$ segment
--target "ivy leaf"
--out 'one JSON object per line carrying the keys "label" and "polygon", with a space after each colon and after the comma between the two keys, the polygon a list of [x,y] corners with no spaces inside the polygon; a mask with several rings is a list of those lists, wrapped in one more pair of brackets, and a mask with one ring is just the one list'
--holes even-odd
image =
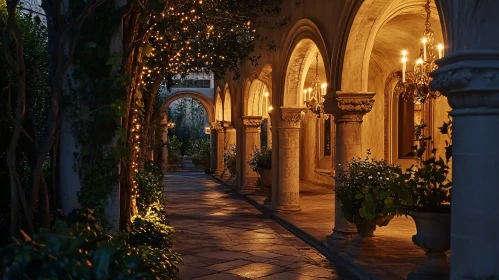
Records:
{"label": "ivy leaf", "polygon": [[355,198],[357,199],[361,199],[365,196],[363,194],[359,193],[355,195]]}
{"label": "ivy leaf", "polygon": [[384,200],[384,204],[387,206],[391,206],[393,203],[393,198],[389,197]]}
{"label": "ivy leaf", "polygon": [[120,52],[113,52],[108,58],[105,64],[112,67],[112,71],[116,71],[120,68],[122,60],[122,53]]}

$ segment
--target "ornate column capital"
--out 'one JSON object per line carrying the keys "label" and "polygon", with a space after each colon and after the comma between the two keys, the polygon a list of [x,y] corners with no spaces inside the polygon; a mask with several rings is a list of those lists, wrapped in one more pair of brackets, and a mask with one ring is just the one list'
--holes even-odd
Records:
{"label": "ornate column capital", "polygon": [[299,129],[300,127],[301,118],[302,112],[306,109],[304,108],[293,108],[281,107],[281,114],[277,120],[278,126],[278,128],[292,128]]}
{"label": "ornate column capital", "polygon": [[259,128],[261,125],[263,121],[263,118],[260,116],[243,116],[242,119],[243,126],[248,127],[252,127]]}
{"label": "ornate column capital", "polygon": [[368,92],[343,92],[339,91],[335,93],[337,94],[334,108],[333,113],[335,117],[335,122],[362,122],[363,116],[371,111],[373,107],[375,101],[373,98],[376,93]]}
{"label": "ornate column capital", "polygon": [[440,68],[431,73],[432,78],[430,85],[433,90],[438,90],[448,98],[449,105],[454,109],[453,114],[499,114],[499,51],[460,51],[447,56],[437,62]]}

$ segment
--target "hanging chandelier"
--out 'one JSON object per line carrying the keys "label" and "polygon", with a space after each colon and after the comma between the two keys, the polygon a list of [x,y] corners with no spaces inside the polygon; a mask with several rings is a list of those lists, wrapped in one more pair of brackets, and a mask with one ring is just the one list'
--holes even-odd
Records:
{"label": "hanging chandelier", "polygon": [[438,68],[435,61],[443,57],[443,45],[438,43],[437,50],[437,55],[435,52],[434,37],[434,33],[431,28],[430,18],[431,14],[430,4],[432,0],[428,0],[425,5],[426,15],[425,29],[423,33],[422,44],[422,48],[418,57],[415,62],[414,71],[406,71],[408,59],[407,58],[408,52],[404,50],[402,53],[402,74],[401,80],[396,86],[395,91],[399,94],[406,100],[412,100],[416,103],[421,104],[437,98],[441,95],[440,92],[431,90],[429,86],[432,79],[429,74]]}
{"label": "hanging chandelier", "polygon": [[323,117],[327,119],[329,115],[324,112],[324,106],[323,106],[325,98],[327,86],[327,83],[321,83],[319,76],[319,52],[317,52],[316,57],[316,75],[311,87],[307,89],[303,89],[304,95],[304,101],[308,110],[316,114],[319,119]]}

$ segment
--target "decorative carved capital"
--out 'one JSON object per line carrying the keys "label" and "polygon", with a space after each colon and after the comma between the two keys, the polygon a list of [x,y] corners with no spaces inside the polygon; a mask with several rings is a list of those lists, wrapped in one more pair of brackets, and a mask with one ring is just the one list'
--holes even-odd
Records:
{"label": "decorative carved capital", "polygon": [[281,108],[281,115],[279,119],[278,117],[278,127],[281,128],[300,128],[301,117],[303,109],[305,108]]}
{"label": "decorative carved capital", "polygon": [[246,127],[253,127],[257,128],[260,127],[263,121],[262,117],[260,116],[243,116],[242,119],[243,125]]}
{"label": "decorative carved capital", "polygon": [[430,85],[433,90],[438,90],[448,98],[449,104],[453,109],[476,108],[483,108],[478,111],[483,111],[484,108],[497,110],[499,106],[499,52],[495,51],[481,51],[477,53],[463,52],[456,53],[448,56],[438,62],[439,68],[431,74],[433,79]]}
{"label": "decorative carved capital", "polygon": [[361,92],[357,93],[345,92],[337,92],[336,102],[335,107],[334,113],[336,122],[352,121],[361,122],[364,115],[370,112],[372,109],[375,101],[372,99],[375,94],[373,93]]}

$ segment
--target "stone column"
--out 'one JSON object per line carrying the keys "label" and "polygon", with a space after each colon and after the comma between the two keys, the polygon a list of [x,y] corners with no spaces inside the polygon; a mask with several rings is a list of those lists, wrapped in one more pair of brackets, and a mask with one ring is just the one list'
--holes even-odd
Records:
{"label": "stone column", "polygon": [[301,108],[281,108],[281,115],[278,120],[279,140],[279,173],[275,209],[281,211],[300,211],[301,209],[299,202],[299,185],[300,181],[299,174],[299,169],[300,149],[299,138],[301,117],[301,112],[305,109]]}
{"label": "stone column", "polygon": [[162,172],[166,174],[167,170],[168,160],[168,150],[167,146],[168,136],[168,122],[166,114],[163,113],[161,116],[161,120],[160,124],[161,130],[162,152],[162,157],[161,166]]}
{"label": "stone column", "polygon": [[242,120],[244,132],[243,139],[244,143],[242,159],[243,170],[242,177],[242,186],[239,192],[243,194],[254,194],[257,188],[257,183],[259,176],[259,174],[253,171],[249,164],[249,162],[255,149],[261,149],[260,129],[262,122],[262,117],[258,116],[244,116]]}
{"label": "stone column", "polygon": [[217,127],[219,126],[217,122],[212,122],[210,125],[210,172],[213,173],[216,171],[217,167]]}
{"label": "stone column", "polygon": [[305,114],[302,118],[302,125],[303,145],[302,150],[307,152],[301,153],[301,160],[300,171],[301,179],[307,181],[312,181],[314,177],[315,171],[316,158],[317,152],[316,153],[317,131],[317,115],[312,112],[307,110]]}
{"label": "stone column", "polygon": [[451,219],[451,279],[484,279],[491,276],[499,276],[499,209],[497,202],[499,195],[499,146],[497,142],[499,138],[499,38],[497,34],[499,1],[437,0],[442,23],[446,29],[448,43],[445,57],[437,62],[439,69],[432,74],[433,80],[431,84],[432,89],[442,92],[448,99],[453,119],[453,147],[452,170],[453,181]]}
{"label": "stone column", "polygon": [[270,115],[267,119],[267,147],[271,148],[272,146],[272,123]]}
{"label": "stone column", "polygon": [[224,157],[225,137],[225,133],[224,128],[220,125],[217,124],[215,127],[216,135],[216,150],[215,148],[216,154],[216,166],[214,174],[215,176],[220,177],[223,172],[225,168],[224,161]]}
{"label": "stone column", "polygon": [[[231,146],[236,145],[236,140],[237,142],[236,135],[236,129],[228,124],[230,123],[225,123],[224,125],[225,127],[224,140],[224,152],[222,156],[228,152],[231,147]],[[229,171],[224,164],[224,169],[221,175],[221,179],[224,180],[230,179],[231,175]]]}
{"label": "stone column", "polygon": [[[336,129],[336,139],[335,143],[336,147],[336,173],[339,173],[339,166],[345,166],[347,162],[354,158],[362,157],[366,151],[362,151],[361,132],[361,127],[363,116],[371,111],[374,103],[374,93],[358,92],[337,92],[337,103],[334,109]],[[328,243],[334,246],[341,245],[355,233],[356,229],[354,225],[346,221],[342,214],[341,207],[341,203],[335,198],[335,226],[332,233],[328,238]]]}

